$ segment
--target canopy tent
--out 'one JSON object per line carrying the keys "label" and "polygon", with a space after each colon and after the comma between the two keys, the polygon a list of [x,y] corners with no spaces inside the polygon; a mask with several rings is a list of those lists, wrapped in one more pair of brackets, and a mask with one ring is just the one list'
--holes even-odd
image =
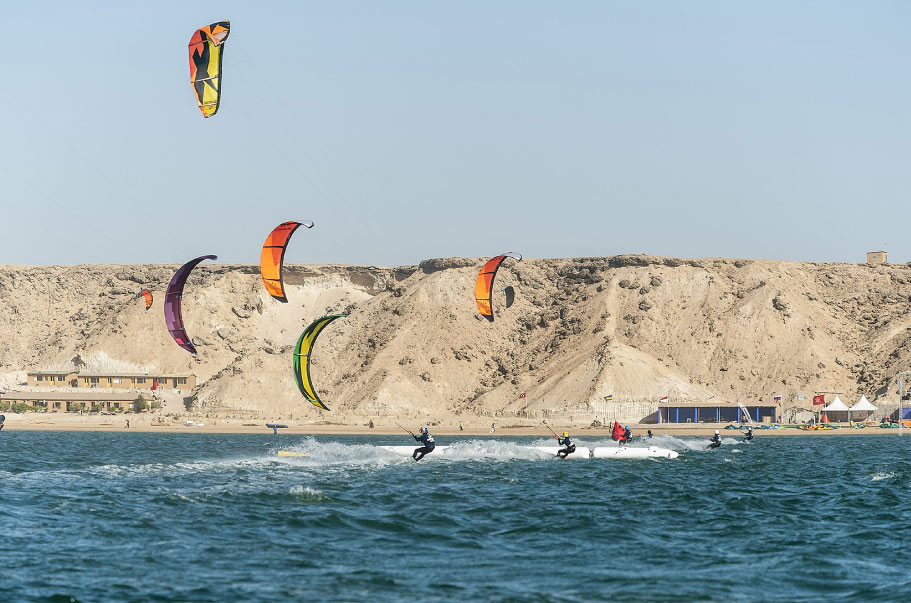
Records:
{"label": "canopy tent", "polygon": [[840,399],[837,395],[835,399],[822,409],[822,410],[826,412],[831,411],[846,411],[850,410]]}
{"label": "canopy tent", "polygon": [[851,413],[858,412],[868,412],[865,416],[869,416],[869,413],[877,410],[877,407],[873,405],[868,401],[866,397],[862,395],[861,399],[849,409],[849,421],[851,417]]}
{"label": "canopy tent", "polygon": [[[837,395],[834,400],[827,405],[822,409],[823,414],[827,417],[829,412],[843,412],[847,413],[851,409],[842,402]],[[847,419],[847,415],[843,418]]]}

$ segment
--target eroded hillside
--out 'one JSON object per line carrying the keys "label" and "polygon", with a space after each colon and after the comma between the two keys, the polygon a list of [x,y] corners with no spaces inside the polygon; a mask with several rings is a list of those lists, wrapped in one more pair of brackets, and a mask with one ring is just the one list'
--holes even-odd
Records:
{"label": "eroded hillside", "polygon": [[[472,293],[481,259],[432,259],[412,267],[286,266],[287,305],[274,301],[262,289],[257,267],[215,264],[196,268],[185,288],[184,319],[199,353],[195,358],[174,344],[164,326],[162,304],[164,289],[177,266],[0,267],[0,367],[8,387],[17,371],[59,367],[78,355],[101,354],[132,365],[197,374],[202,382],[195,392],[197,407],[213,412],[247,412],[304,419],[318,418],[320,411],[303,401],[290,374],[291,348],[305,325],[326,313],[348,312],[350,317],[334,322],[319,339],[312,367],[315,382],[337,421],[374,414],[413,416],[489,415],[503,410],[558,408],[584,410],[610,393],[616,401],[655,400],[667,394],[674,400],[770,401],[778,393],[788,407],[800,392],[809,396],[816,390],[894,399],[894,374],[911,366],[908,342],[911,337],[911,268],[904,265],[826,264],[714,259],[686,260],[640,256],[505,262],[496,279],[495,323],[477,315]],[[155,305],[148,312],[134,294],[145,286],[155,294]],[[507,310],[500,289],[509,284],[516,289],[516,302]]]}

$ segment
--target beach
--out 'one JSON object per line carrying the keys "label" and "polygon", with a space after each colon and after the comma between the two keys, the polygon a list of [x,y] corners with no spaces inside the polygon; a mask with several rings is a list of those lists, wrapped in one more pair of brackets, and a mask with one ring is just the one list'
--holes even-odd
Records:
{"label": "beach", "polygon": [[[395,418],[387,420],[375,419],[373,429],[367,423],[351,424],[326,422],[297,425],[293,422],[236,420],[188,415],[178,419],[132,414],[98,416],[67,413],[37,413],[7,414],[4,431],[69,431],[255,434],[273,431],[266,423],[280,423],[288,426],[277,431],[284,435],[407,435],[397,423],[415,432],[420,426],[429,426],[434,434],[450,436],[481,437],[549,435],[548,427],[559,433],[568,429],[574,436],[610,436],[610,428],[588,427],[530,420],[497,422],[496,431],[490,432],[490,422],[474,419],[464,420],[464,430],[458,428],[459,419],[418,421],[410,417]],[[881,429],[877,425],[864,428],[851,428],[847,425],[829,430],[806,431],[795,427],[763,428],[757,425],[753,428],[756,437],[797,436],[825,437],[835,435],[864,436],[897,434],[899,429]],[[650,429],[654,435],[693,436],[711,436],[716,428],[724,435],[739,437],[740,431],[724,429],[730,424],[706,424],[697,425],[679,424],[628,424],[634,436],[645,436]],[[131,426],[125,427],[128,419]]]}

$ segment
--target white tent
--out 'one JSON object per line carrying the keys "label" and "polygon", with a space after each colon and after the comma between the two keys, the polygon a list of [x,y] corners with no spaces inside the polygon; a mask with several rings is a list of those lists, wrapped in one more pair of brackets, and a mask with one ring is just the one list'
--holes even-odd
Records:
{"label": "white tent", "polygon": [[842,402],[838,396],[836,396],[835,399],[822,409],[825,411],[847,411],[852,410]]}
{"label": "white tent", "polygon": [[850,419],[850,413],[854,412],[863,411],[871,412],[877,410],[877,407],[873,405],[868,401],[866,397],[862,395],[861,399],[849,409],[849,421]]}
{"label": "white tent", "polygon": [[842,402],[838,396],[836,396],[835,399],[822,409],[822,412],[828,416],[828,412],[846,412],[850,411],[849,407]]}

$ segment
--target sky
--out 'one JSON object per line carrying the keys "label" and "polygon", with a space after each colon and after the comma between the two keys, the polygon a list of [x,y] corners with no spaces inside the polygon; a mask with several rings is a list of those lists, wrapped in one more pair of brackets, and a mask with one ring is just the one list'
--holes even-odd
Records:
{"label": "sky", "polygon": [[[484,257],[515,250],[528,257],[573,257],[643,253],[679,257],[732,257],[834,262],[863,261],[867,251],[886,249],[893,263],[911,260],[906,214],[911,180],[911,37],[911,3],[815,1],[502,1],[190,2],[51,1],[0,3],[0,264],[177,263],[211,252],[222,262],[256,264],[267,233],[285,219],[314,220],[316,227],[293,235],[286,262],[404,265],[435,257]],[[203,119],[189,83],[187,43],[197,28],[227,18],[232,24],[224,55],[222,103],[216,116]]]}

